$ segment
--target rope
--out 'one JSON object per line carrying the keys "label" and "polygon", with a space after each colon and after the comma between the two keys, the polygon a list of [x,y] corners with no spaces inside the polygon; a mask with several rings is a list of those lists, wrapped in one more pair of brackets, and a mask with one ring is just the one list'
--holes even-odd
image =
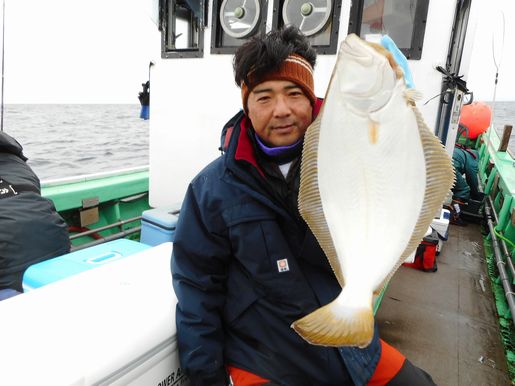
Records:
{"label": "rope", "polygon": [[494,227],[493,229],[496,236],[497,237],[503,240],[507,243],[513,248],[515,253],[515,244],[510,240],[498,232],[496,228]]}

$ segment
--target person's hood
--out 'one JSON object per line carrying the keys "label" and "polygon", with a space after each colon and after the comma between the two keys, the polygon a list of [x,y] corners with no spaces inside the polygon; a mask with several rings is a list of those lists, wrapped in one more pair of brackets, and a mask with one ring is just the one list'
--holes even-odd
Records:
{"label": "person's hood", "polygon": [[0,132],[0,152],[13,154],[19,156],[23,161],[27,161],[27,157],[23,156],[23,148],[19,142],[15,139],[4,132]]}

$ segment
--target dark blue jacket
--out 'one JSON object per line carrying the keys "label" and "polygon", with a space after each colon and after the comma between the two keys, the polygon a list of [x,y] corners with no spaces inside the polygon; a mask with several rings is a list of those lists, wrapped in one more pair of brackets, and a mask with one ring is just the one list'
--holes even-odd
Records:
{"label": "dark blue jacket", "polygon": [[[247,121],[241,113],[234,128],[226,153],[206,167],[190,184],[184,200],[175,236],[172,263],[173,282],[178,301],[176,318],[181,365],[190,377],[193,385],[227,385],[224,365],[231,365],[249,371],[278,384],[291,386],[364,385],[372,374],[380,356],[380,346],[377,332],[371,345],[365,349],[351,348],[335,349],[308,344],[290,327],[291,323],[334,299],[341,290],[322,250],[303,220],[296,213],[290,213],[271,196],[265,188],[264,173],[259,169],[245,127]],[[286,258],[289,270],[279,273],[278,262]]]}

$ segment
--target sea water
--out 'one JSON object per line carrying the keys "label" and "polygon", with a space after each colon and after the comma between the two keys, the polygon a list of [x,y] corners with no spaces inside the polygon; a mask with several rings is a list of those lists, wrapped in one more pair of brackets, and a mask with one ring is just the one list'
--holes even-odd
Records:
{"label": "sea water", "polygon": [[[4,131],[18,140],[24,148],[24,154],[29,158],[28,162],[41,180],[47,180],[79,175],[110,171],[139,166],[148,165],[149,121],[139,119],[140,106],[135,104],[70,105],[34,104],[36,105],[6,105],[4,112]],[[495,102],[493,125],[500,134],[505,124],[515,125],[515,102]],[[509,147],[515,155],[515,129]]]}
{"label": "sea water", "polygon": [[139,118],[140,104],[103,104],[99,105],[89,104],[15,104],[4,106],[4,131],[18,141],[23,147],[25,156],[29,158],[28,163],[42,181],[79,175],[103,172],[148,165],[149,121]]}

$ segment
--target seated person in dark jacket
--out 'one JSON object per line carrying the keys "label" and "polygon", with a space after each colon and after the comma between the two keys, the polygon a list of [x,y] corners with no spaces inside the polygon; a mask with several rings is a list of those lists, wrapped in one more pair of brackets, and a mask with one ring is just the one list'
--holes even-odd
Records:
{"label": "seated person in dark jacket", "polygon": [[454,150],[452,158],[456,180],[452,189],[453,195],[453,199],[451,211],[451,223],[458,225],[465,225],[460,215],[462,210],[467,208],[468,203],[470,199],[482,201],[484,197],[483,193],[479,191],[478,174],[478,153],[476,150],[467,148],[457,144]]}
{"label": "seated person in dark jacket", "polygon": [[290,327],[292,322],[334,299],[341,290],[325,256],[297,209],[301,149],[305,132],[322,105],[314,93],[313,69],[317,55],[304,36],[294,26],[249,40],[237,52],[234,59],[235,82],[241,88],[243,109],[228,122],[222,132],[225,136],[226,152],[206,167],[191,183],[185,197],[175,237],[172,261],[173,284],[178,300],[176,313],[177,335],[181,364],[194,385],[218,386],[228,385],[230,378],[235,386],[264,385],[311,386],[385,384],[393,379],[394,385],[433,385],[431,377],[411,363],[396,350],[379,339],[377,332],[367,348],[345,347],[339,348],[310,345]]}
{"label": "seated person in dark jacket", "polygon": [[40,190],[40,181],[26,162],[27,158],[23,154],[21,145],[13,138],[3,132],[0,132],[0,276],[0,290],[4,293],[22,292],[22,280],[25,270],[31,265],[69,252],[70,248],[69,236],[66,224],[56,211],[52,201],[42,197]]}
{"label": "seated person in dark jacket", "polygon": [[469,199],[480,200],[485,196],[479,191],[478,176],[478,153],[476,150],[457,145],[454,150],[452,158],[453,163],[456,173],[456,181],[453,187],[453,196],[464,203],[466,203]]}

